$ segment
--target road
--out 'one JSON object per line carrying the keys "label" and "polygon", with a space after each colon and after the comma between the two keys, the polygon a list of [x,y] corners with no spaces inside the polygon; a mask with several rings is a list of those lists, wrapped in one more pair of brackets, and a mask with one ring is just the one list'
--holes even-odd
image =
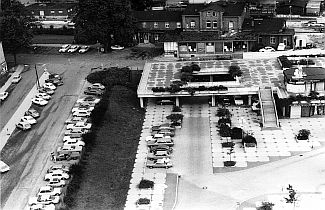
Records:
{"label": "road", "polygon": [[[1,159],[12,167],[10,172],[1,175],[1,209],[7,210],[24,209],[28,201],[28,198],[35,195],[40,186],[44,185],[43,176],[50,165],[49,154],[55,150],[61,139],[60,136],[64,128],[64,121],[68,118],[70,111],[78,96],[82,92],[85,81],[85,77],[91,72],[91,68],[102,66],[121,66],[139,67],[145,62],[134,60],[128,60],[124,58],[119,59],[123,53],[99,54],[93,53],[82,55],[47,55],[35,54],[37,55],[24,54],[18,55],[18,62],[24,64],[29,64],[32,66],[35,64],[45,64],[48,72],[61,74],[63,77],[64,85],[58,88],[47,106],[40,108],[41,114],[37,124],[33,127],[31,131],[23,132],[16,129],[1,152]],[[1,126],[7,122],[15,111],[26,95],[35,83],[35,71],[29,71],[22,74],[23,79],[13,90],[7,101],[1,108]]]}

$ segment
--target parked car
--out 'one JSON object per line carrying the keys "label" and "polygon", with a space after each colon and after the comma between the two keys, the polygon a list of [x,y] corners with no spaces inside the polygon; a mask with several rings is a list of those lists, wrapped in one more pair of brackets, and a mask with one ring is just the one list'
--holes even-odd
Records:
{"label": "parked car", "polygon": [[7,92],[1,92],[0,95],[0,101],[3,101],[8,97],[9,93]]}
{"label": "parked car", "polygon": [[42,86],[45,88],[48,88],[54,90],[56,90],[56,86],[52,83],[46,83]]}
{"label": "parked car", "polygon": [[90,111],[80,110],[78,111],[76,111],[72,113],[72,116],[77,117],[89,117],[91,113]]}
{"label": "parked car", "polygon": [[88,102],[94,103],[97,104],[100,100],[101,99],[94,97],[96,96],[86,96],[88,97],[81,98],[77,100],[77,103]]}
{"label": "parked car", "polygon": [[174,130],[162,129],[160,130],[153,131],[152,130],[151,135],[154,136],[157,134],[164,134],[166,136],[171,136],[171,137],[175,136],[175,132]]}
{"label": "parked car", "polygon": [[94,108],[94,106],[84,105],[79,105],[81,106],[73,107],[72,109],[72,113],[78,111],[92,111]]}
{"label": "parked car", "polygon": [[65,124],[74,124],[78,122],[88,122],[88,118],[84,117],[73,117],[73,116],[69,118],[65,121]]}
{"label": "parked car", "polygon": [[10,170],[10,167],[4,162],[0,160],[0,172],[3,173],[4,173]]}
{"label": "parked car", "polygon": [[40,188],[37,194],[39,196],[46,195],[50,195],[57,196],[61,195],[62,191],[63,190],[59,188],[55,188],[50,186],[44,186]]}
{"label": "parked car", "polygon": [[65,142],[73,139],[78,140],[82,140],[82,137],[78,137],[74,138],[70,136],[64,136],[63,139],[63,143],[65,143]]}
{"label": "parked car", "polygon": [[74,138],[71,139],[64,142],[63,147],[68,146],[84,147],[85,146],[85,142],[76,138],[72,139]]}
{"label": "parked car", "polygon": [[57,178],[53,178],[49,180],[47,184],[47,186],[50,186],[55,188],[60,187],[62,188],[63,187],[66,185],[66,181],[64,180],[62,180]]}
{"label": "parked car", "polygon": [[46,93],[37,93],[35,96],[35,98],[40,98],[46,100],[50,100],[51,98],[51,96]]}
{"label": "parked car", "polygon": [[85,52],[89,51],[90,47],[88,46],[81,46],[80,50],[79,48],[79,53],[87,53]]}
{"label": "parked car", "polygon": [[27,130],[31,129],[31,124],[30,124],[26,122],[18,122],[20,123],[16,124],[16,127],[22,130]]}
{"label": "parked car", "polygon": [[275,52],[275,49],[273,47],[267,46],[259,50],[259,52]]}
{"label": "parked car", "polygon": [[56,86],[60,86],[64,84],[62,80],[56,78],[53,78],[45,80],[46,83],[51,83],[55,85]]}
{"label": "parked car", "polygon": [[146,166],[149,168],[164,168],[168,169],[168,168],[172,167],[172,163],[171,163],[169,158],[164,158],[160,159],[152,160],[147,160]]}
{"label": "parked car", "polygon": [[95,83],[93,84],[88,87],[89,91],[91,89],[96,89],[105,90],[105,86],[99,83]]}
{"label": "parked car", "polygon": [[52,165],[47,171],[47,173],[50,173],[57,170],[61,170],[67,173],[69,172],[69,167],[65,165],[61,164],[57,164],[59,165]]}
{"label": "parked car", "polygon": [[49,75],[49,79],[57,79],[62,80],[62,78],[59,74],[55,73],[52,73]]}
{"label": "parked car", "polygon": [[59,52],[61,53],[65,53],[66,52],[70,49],[71,45],[70,44],[66,44],[62,46],[60,50],[59,48]]}
{"label": "parked car", "polygon": [[99,96],[103,95],[104,92],[102,90],[96,89],[86,89],[84,92],[84,94],[88,95],[92,95]]}
{"label": "parked car", "polygon": [[279,43],[277,49],[279,51],[284,51],[286,46],[285,45],[284,43]]}
{"label": "parked car", "polygon": [[35,109],[33,108],[28,109],[25,113],[25,116],[30,116],[34,118],[38,118],[40,116],[39,112]]}
{"label": "parked car", "polygon": [[32,125],[37,123],[37,120],[35,119],[31,116],[23,116],[20,121],[21,122],[26,122]]}
{"label": "parked car", "polygon": [[76,160],[80,158],[80,153],[78,152],[70,152],[66,154],[58,154],[54,157],[56,157],[56,161],[63,161]]}
{"label": "parked car", "polygon": [[170,152],[168,151],[154,151],[156,152],[148,153],[147,159],[151,160],[165,158],[169,158],[170,156]]}
{"label": "parked car", "polygon": [[53,95],[55,92],[55,91],[49,88],[45,88],[43,87],[38,90],[40,93],[45,93],[49,95]]}
{"label": "parked car", "polygon": [[20,83],[18,82],[22,79],[21,75],[15,75],[14,77],[13,75],[12,83]]}
{"label": "parked car", "polygon": [[28,202],[30,206],[41,204],[47,205],[50,204],[58,204],[60,201],[60,196],[44,195],[41,196],[31,197]]}
{"label": "parked car", "polygon": [[115,45],[111,46],[111,49],[114,50],[120,50],[124,49],[124,47],[119,45]]}
{"label": "parked car", "polygon": [[67,125],[67,129],[83,129],[88,130],[90,129],[92,125],[91,123],[83,122],[78,122],[74,124],[69,124]]}
{"label": "parked car", "polygon": [[151,131],[155,131],[166,130],[171,130],[171,131],[175,130],[175,127],[172,126],[168,123],[164,123],[166,124],[162,124],[158,126],[152,126]]}
{"label": "parked car", "polygon": [[33,98],[32,101],[32,103],[40,106],[44,106],[48,104],[48,101],[44,99],[40,98]]}
{"label": "parked car", "polygon": [[83,149],[83,147],[82,146],[72,145],[68,145],[64,144],[63,146],[57,148],[57,153],[60,154],[69,154],[71,152],[77,152],[81,153]]}
{"label": "parked car", "polygon": [[82,137],[82,135],[88,132],[88,130],[76,129],[70,129],[65,132],[65,136],[70,136],[72,138],[78,138]]}
{"label": "parked car", "polygon": [[74,108],[79,107],[95,107],[96,103],[92,102],[86,102],[88,101],[84,102],[76,102],[74,106]]}
{"label": "parked car", "polygon": [[167,152],[172,153],[173,150],[172,147],[162,144],[162,145],[153,146],[149,148],[149,152],[164,151],[169,151]]}
{"label": "parked car", "polygon": [[55,210],[55,205],[53,204],[49,204],[45,205],[47,204],[43,204],[37,203],[39,204],[32,205],[30,208],[30,210]]}
{"label": "parked car", "polygon": [[80,46],[76,45],[72,45],[68,50],[69,53],[73,53],[79,50]]}
{"label": "parked car", "polygon": [[149,147],[161,145],[173,146],[174,144],[174,143],[173,139],[169,138],[159,138],[153,141],[148,141],[147,144]]}
{"label": "parked car", "polygon": [[57,171],[53,171],[52,173],[47,173],[44,178],[45,181],[49,181],[51,179],[56,178],[66,180],[70,178],[70,175],[69,174],[64,172],[60,170],[55,170]]}

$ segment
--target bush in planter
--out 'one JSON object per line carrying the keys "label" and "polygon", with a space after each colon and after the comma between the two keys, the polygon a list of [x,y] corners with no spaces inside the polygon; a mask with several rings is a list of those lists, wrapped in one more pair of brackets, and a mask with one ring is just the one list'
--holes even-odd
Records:
{"label": "bush in planter", "polygon": [[309,139],[310,131],[311,130],[306,129],[302,129],[300,130],[299,131],[299,132],[296,136],[297,139],[300,140],[307,140]]}
{"label": "bush in planter", "polygon": [[191,96],[193,96],[195,92],[195,89],[191,87],[187,87],[186,90]]}
{"label": "bush in planter", "polygon": [[247,135],[243,137],[242,142],[243,146],[245,143],[254,143],[256,146],[257,142],[256,139],[254,139],[256,138],[250,135]]}
{"label": "bush in planter", "polygon": [[201,68],[200,67],[198,64],[192,63],[190,67],[192,70],[193,71],[200,71]]}
{"label": "bush in planter", "polygon": [[218,86],[212,86],[210,87],[206,88],[210,91],[218,91]]}
{"label": "bush in planter", "polygon": [[243,72],[241,71],[239,66],[229,66],[228,73],[234,78],[237,76],[238,77],[242,76]]}
{"label": "bush in planter", "polygon": [[235,143],[231,142],[224,142],[223,144],[222,142],[222,147],[232,147],[236,144]]}
{"label": "bush in planter", "polygon": [[165,88],[163,87],[153,87],[152,90],[154,92],[165,92]]}
{"label": "bush in planter", "polygon": [[236,162],[234,161],[224,161],[224,166],[226,167],[230,167],[235,166]]}
{"label": "bush in planter", "polygon": [[227,91],[228,89],[228,88],[222,85],[219,85],[218,88],[219,91]]}
{"label": "bush in planter", "polygon": [[138,187],[140,189],[146,189],[151,188],[151,190],[154,186],[154,182],[149,180],[143,179],[142,179],[139,184]]}
{"label": "bush in planter", "polygon": [[199,86],[198,89],[198,91],[204,91],[208,89],[204,86]]}
{"label": "bush in planter", "polygon": [[150,199],[146,198],[139,198],[137,202],[135,203],[138,205],[146,205],[150,204]]}
{"label": "bush in planter", "polygon": [[193,78],[192,73],[186,72],[182,72],[181,75],[181,81],[186,82],[190,82]]}
{"label": "bush in planter", "polygon": [[228,125],[224,124],[221,124],[219,130],[219,135],[222,137],[231,137],[231,129]]}
{"label": "bush in planter", "polygon": [[180,85],[178,84],[171,84],[170,87],[166,88],[166,92],[167,91],[171,93],[175,93],[181,91]]}
{"label": "bush in planter", "polygon": [[231,134],[231,139],[242,139],[243,130],[241,128],[235,127],[233,129],[232,127]]}
{"label": "bush in planter", "polygon": [[318,97],[319,93],[316,91],[310,91],[309,95],[308,96],[312,99],[318,99]]}
{"label": "bush in planter", "polygon": [[262,205],[257,208],[257,210],[272,210],[274,205],[273,203],[264,201],[263,203],[262,201]]}
{"label": "bush in planter", "polygon": [[231,114],[229,110],[226,108],[219,108],[217,111],[216,116],[224,118],[230,118]]}
{"label": "bush in planter", "polygon": [[181,108],[178,106],[173,106],[172,112],[181,112]]}

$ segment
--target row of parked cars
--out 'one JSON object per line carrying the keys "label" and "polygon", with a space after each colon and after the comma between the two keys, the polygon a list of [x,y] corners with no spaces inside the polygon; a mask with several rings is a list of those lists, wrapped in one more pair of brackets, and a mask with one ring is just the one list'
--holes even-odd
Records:
{"label": "row of parked cars", "polygon": [[[39,87],[38,92],[32,99],[32,103],[38,106],[46,106],[51,98],[51,95],[53,95],[57,87],[58,86],[63,85],[62,79],[60,75],[56,74],[50,74],[48,79],[46,80],[44,85],[40,88]],[[16,127],[22,130],[28,130],[32,128],[32,124],[33,125],[37,123],[36,117],[37,119],[40,115],[38,111],[34,108],[32,107],[27,110],[24,115],[21,119],[16,125]]]}
{"label": "row of parked cars", "polygon": [[[0,92],[0,104],[7,99],[8,95],[9,97],[9,92],[5,91],[4,92]],[[22,78],[20,74],[16,74],[18,75],[13,75],[11,83],[12,82],[14,84],[15,84],[19,83]]]}
{"label": "row of parked cars", "polygon": [[175,136],[175,127],[168,123],[167,123],[156,126],[151,127],[151,135],[147,137],[146,138],[148,148],[149,152],[147,158],[146,166],[149,168],[169,168],[173,166],[171,161],[170,160],[171,154],[173,150],[174,142],[173,138],[171,138]]}
{"label": "row of parked cars", "polygon": [[[73,160],[78,160],[81,156],[85,143],[82,139],[83,134],[89,132],[92,126],[89,117],[96,104],[100,102],[100,98],[96,96],[87,96],[77,100],[71,111],[71,115],[65,122],[66,129],[62,140],[63,144],[57,148],[55,152],[51,153],[51,159],[56,162],[60,162],[60,164],[53,165],[48,169],[43,181],[47,182],[46,186],[40,188],[36,196],[29,199],[30,209],[34,210],[39,209],[55,209],[55,205],[59,203],[63,188],[67,185],[67,181],[70,177],[69,170],[68,161]],[[87,90],[99,89],[104,92],[105,87],[99,83],[95,83],[88,87]],[[66,161],[64,165],[62,161]]]}
{"label": "row of parked cars", "polygon": [[78,52],[81,53],[85,53],[89,51],[90,49],[90,47],[88,46],[82,46],[76,45],[66,44],[62,46],[59,50],[60,53],[67,53],[65,52],[72,53]]}

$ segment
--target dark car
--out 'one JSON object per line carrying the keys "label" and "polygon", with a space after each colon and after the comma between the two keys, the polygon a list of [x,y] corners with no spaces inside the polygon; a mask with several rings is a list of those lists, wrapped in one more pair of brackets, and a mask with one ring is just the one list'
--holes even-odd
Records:
{"label": "dark car", "polygon": [[87,95],[92,95],[99,96],[103,95],[103,91],[98,89],[87,89],[83,92]]}
{"label": "dark car", "polygon": [[46,83],[51,83],[55,85],[55,86],[59,86],[63,85],[63,84],[62,80],[61,80],[57,78],[53,78],[45,80]]}
{"label": "dark car", "polygon": [[49,79],[55,79],[53,78],[57,79],[62,80],[62,77],[58,74],[54,73],[49,75]]}
{"label": "dark car", "polygon": [[45,93],[49,95],[53,95],[55,91],[49,88],[45,88],[43,87],[38,90],[40,93]]}
{"label": "dark car", "polygon": [[167,152],[172,153],[173,150],[172,147],[165,145],[162,144],[162,145],[153,146],[149,148],[150,152],[163,151],[169,151]]}
{"label": "dark car", "polygon": [[80,158],[80,153],[78,152],[68,152],[70,153],[65,153],[56,155],[56,161],[63,161],[68,160],[66,161],[73,160],[78,160],[76,159]]}

